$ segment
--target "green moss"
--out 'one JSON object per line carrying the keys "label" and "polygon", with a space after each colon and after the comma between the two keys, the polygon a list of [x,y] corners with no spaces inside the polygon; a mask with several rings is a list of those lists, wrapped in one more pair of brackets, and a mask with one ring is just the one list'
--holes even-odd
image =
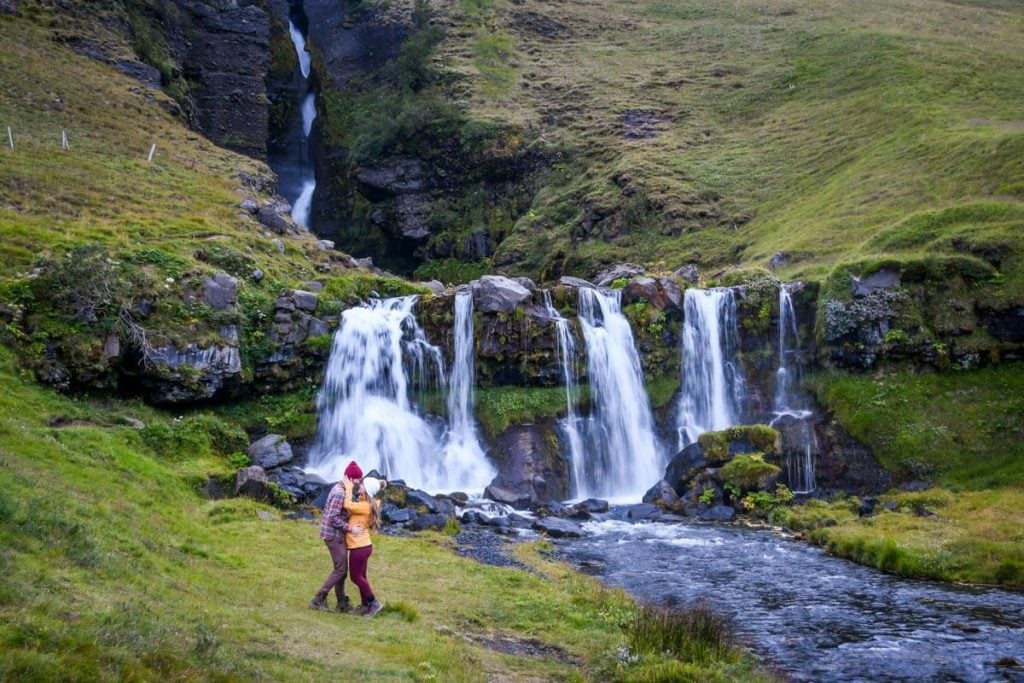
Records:
{"label": "green moss", "polygon": [[719,475],[725,484],[734,486],[742,491],[748,491],[764,489],[766,482],[779,474],[782,470],[778,466],[765,462],[761,453],[750,453],[737,455],[721,468]]}
{"label": "green moss", "polygon": [[[510,426],[516,424],[530,424],[564,415],[566,406],[564,389],[559,387],[543,388],[533,388],[502,386],[478,390],[476,394],[476,414],[485,434],[490,438],[496,438]],[[577,402],[585,401],[587,396],[586,387],[581,387]]]}
{"label": "green moss", "polygon": [[733,442],[740,442],[749,444],[758,451],[769,454],[779,452],[779,434],[774,428],[761,424],[743,425],[731,427],[725,430],[714,432],[705,432],[698,437],[698,441],[704,450],[705,458],[712,462],[723,462],[728,458],[730,449]]}

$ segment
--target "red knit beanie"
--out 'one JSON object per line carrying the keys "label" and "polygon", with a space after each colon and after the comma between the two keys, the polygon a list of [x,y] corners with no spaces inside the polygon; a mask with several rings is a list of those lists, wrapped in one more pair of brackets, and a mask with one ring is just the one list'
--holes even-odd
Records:
{"label": "red knit beanie", "polygon": [[362,471],[358,464],[354,461],[351,461],[344,471],[345,476],[351,479],[361,479],[363,475]]}

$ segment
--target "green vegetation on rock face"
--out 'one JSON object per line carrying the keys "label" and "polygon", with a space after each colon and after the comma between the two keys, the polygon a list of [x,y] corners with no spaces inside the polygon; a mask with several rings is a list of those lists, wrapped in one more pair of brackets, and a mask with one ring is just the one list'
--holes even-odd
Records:
{"label": "green vegetation on rock face", "polygon": [[1024,483],[1024,461],[1021,457],[1021,444],[1024,440],[1024,364],[1005,363],[999,366],[970,371],[952,371],[941,373],[881,372],[875,375],[859,375],[840,373],[817,373],[810,383],[821,403],[830,410],[852,435],[870,447],[883,466],[904,476],[927,479],[950,487],[975,489]]}

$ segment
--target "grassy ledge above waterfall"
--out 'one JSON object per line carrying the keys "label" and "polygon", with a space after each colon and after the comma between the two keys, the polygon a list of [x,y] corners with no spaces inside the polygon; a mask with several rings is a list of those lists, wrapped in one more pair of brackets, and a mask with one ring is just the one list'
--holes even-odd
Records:
{"label": "grassy ledge above waterfall", "polygon": [[[437,534],[412,538],[378,537],[370,571],[376,590],[391,607],[373,621],[309,610],[305,605],[329,566],[315,523],[282,519],[281,512],[245,499],[205,500],[195,492],[200,482],[232,471],[222,452],[233,447],[231,424],[187,414],[181,421],[136,401],[71,399],[32,384],[6,351],[0,353],[0,376],[6,389],[0,399],[0,646],[0,679],[78,681],[172,679],[195,680],[326,680],[339,671],[382,680],[770,680],[756,671],[751,659],[729,646],[686,661],[644,650],[644,643],[631,637],[637,619],[633,603],[623,592],[606,590],[593,580],[545,558],[543,544],[518,548],[516,556],[530,571],[489,567],[453,554],[449,536]],[[181,439],[155,439],[163,430]],[[145,430],[130,426],[130,420],[144,420]],[[219,425],[214,439],[204,427]]]}

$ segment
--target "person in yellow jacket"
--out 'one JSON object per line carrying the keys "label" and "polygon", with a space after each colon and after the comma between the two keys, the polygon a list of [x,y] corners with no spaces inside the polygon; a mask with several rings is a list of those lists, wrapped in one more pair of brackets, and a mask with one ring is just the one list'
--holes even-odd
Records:
{"label": "person in yellow jacket", "polygon": [[361,499],[357,502],[353,497],[354,481],[346,476],[342,481],[344,488],[343,508],[350,514],[348,522],[351,530],[345,533],[345,540],[349,555],[349,578],[360,590],[362,605],[356,613],[372,618],[384,607],[375,597],[367,577],[367,568],[369,559],[373,549],[369,530],[380,530],[380,501],[375,499],[376,494],[387,484],[381,480],[371,477],[364,477],[359,486]]}

